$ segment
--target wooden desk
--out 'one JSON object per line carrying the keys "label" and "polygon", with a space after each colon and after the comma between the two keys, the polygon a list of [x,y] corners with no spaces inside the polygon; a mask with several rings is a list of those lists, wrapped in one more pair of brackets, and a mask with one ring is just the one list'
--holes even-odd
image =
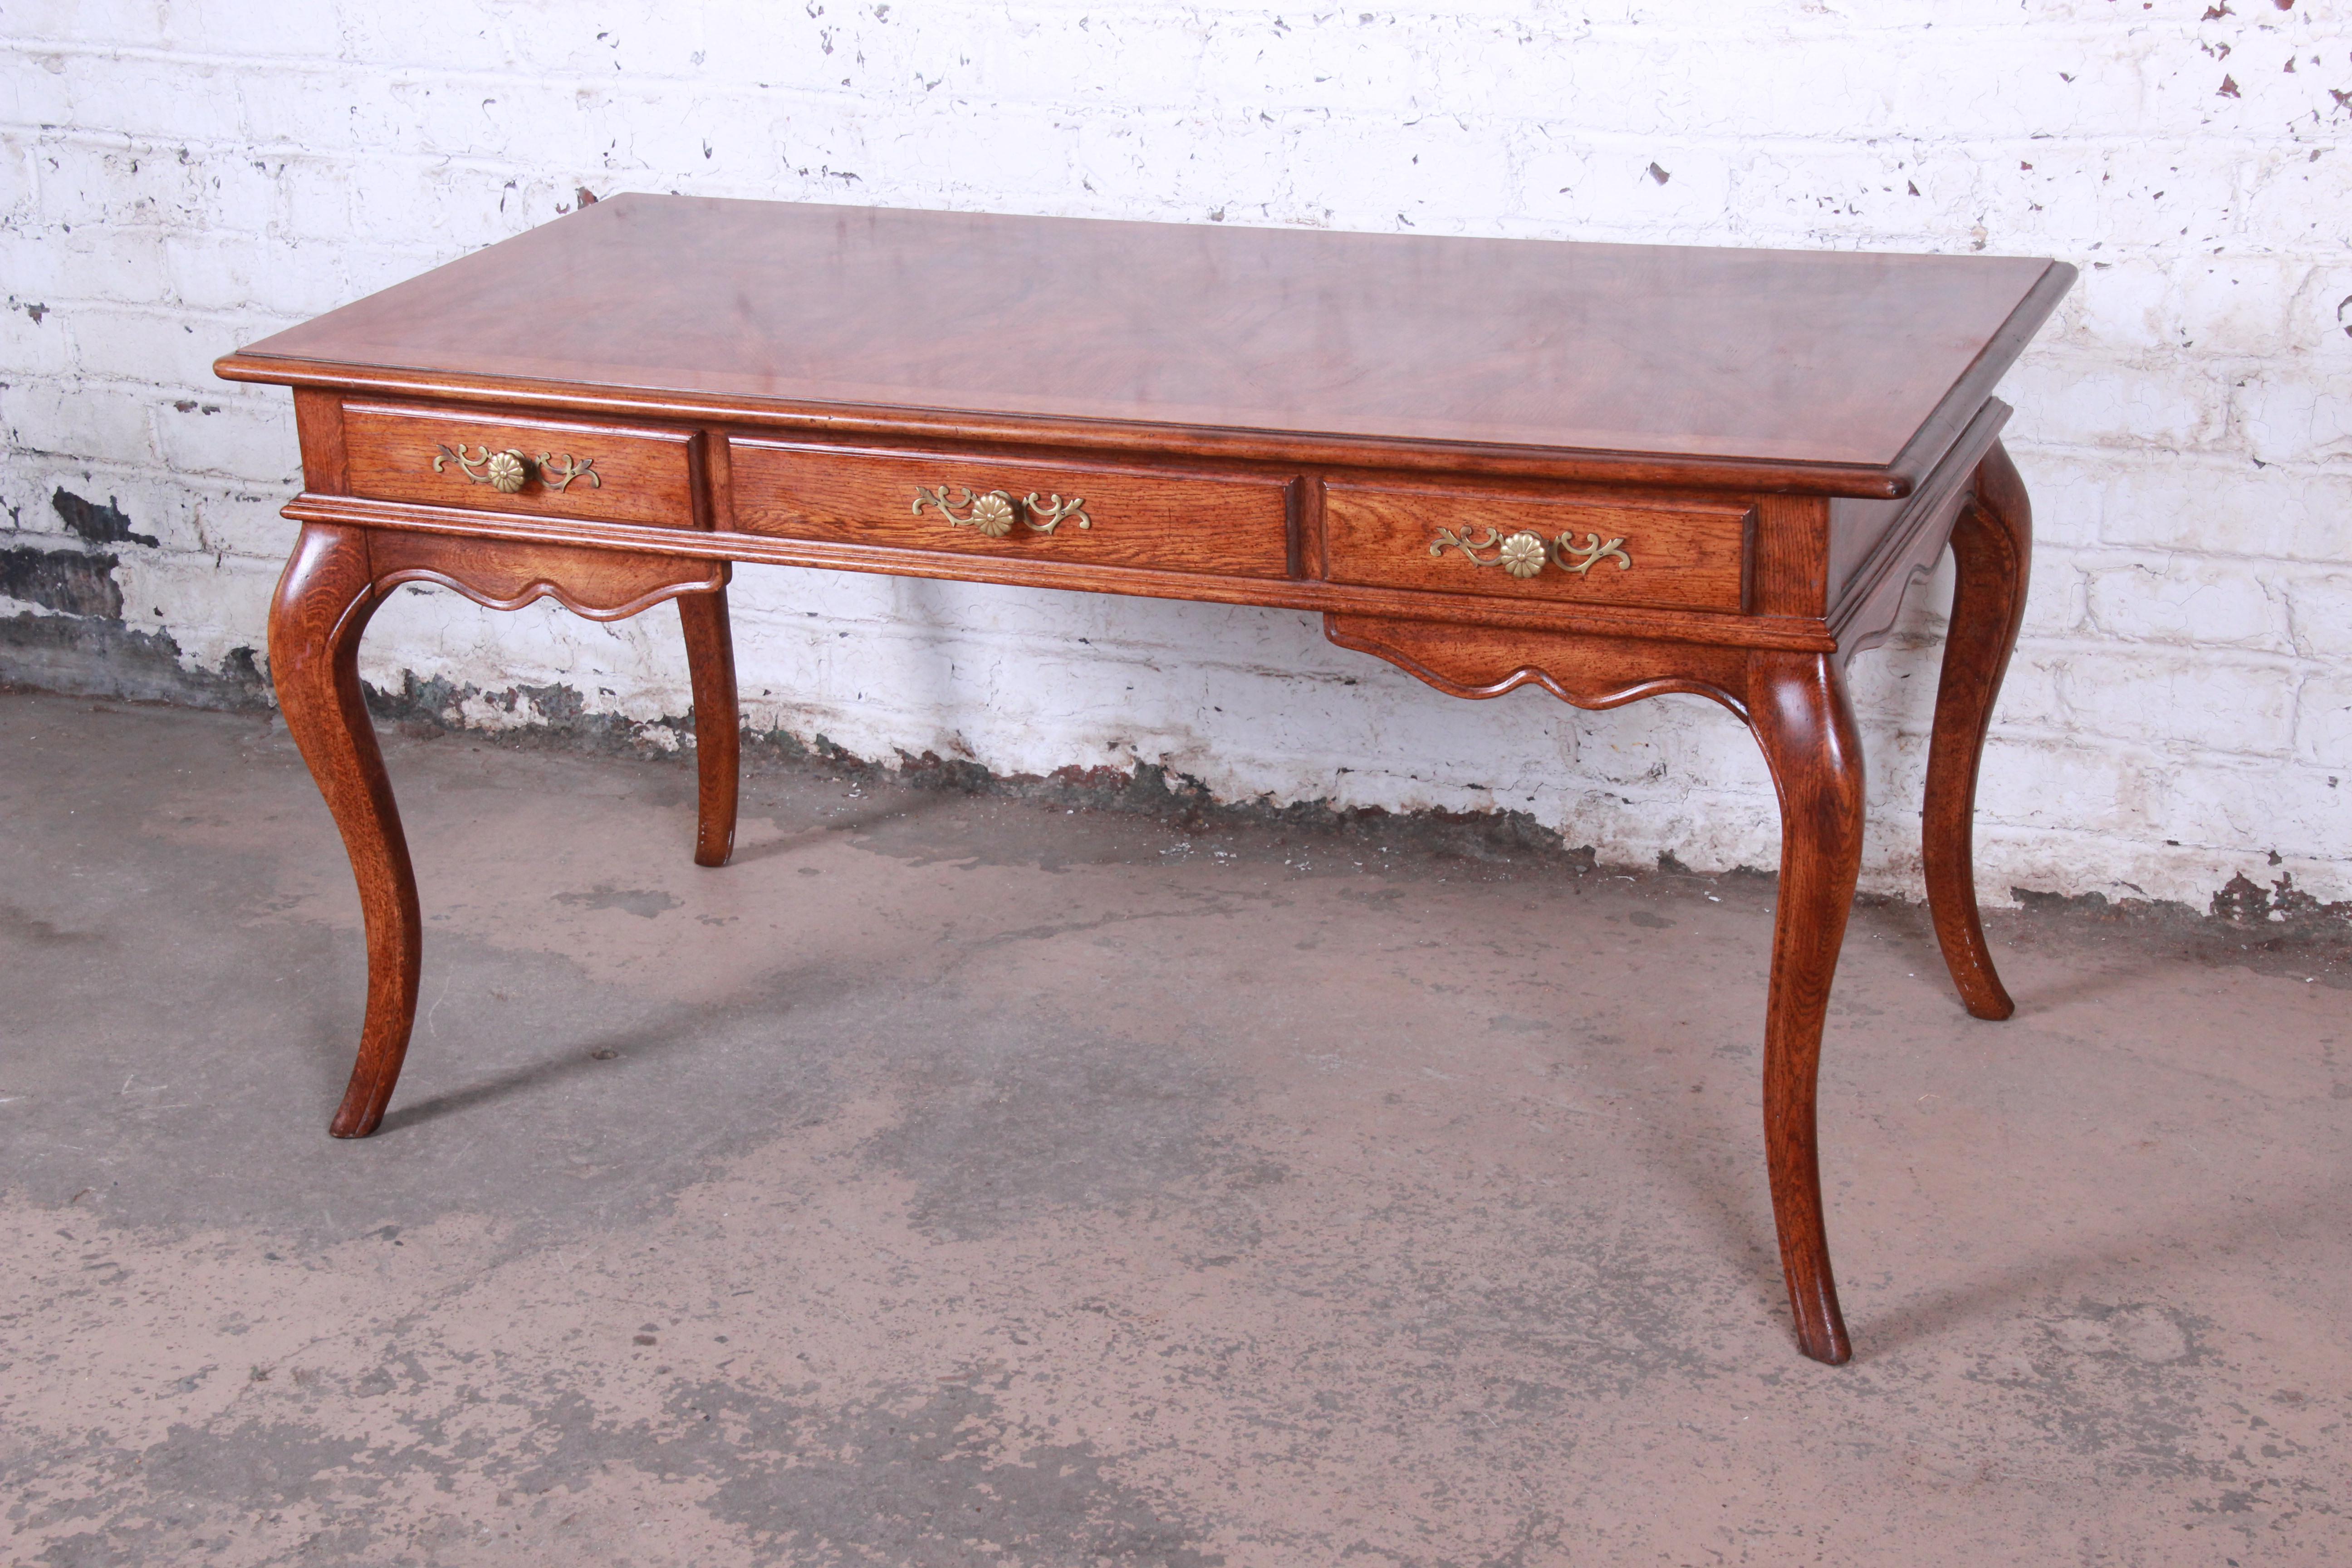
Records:
{"label": "wooden desk", "polygon": [[1667,690],[1703,693],[1749,724],[1777,783],[1784,836],[1764,1047],[1765,1148],[1784,1268],[1804,1353],[1834,1363],[1849,1356],[1826,1246],[1815,1149],[1815,1077],[1825,1007],[1859,870],[1864,765],[1842,672],[1951,544],[1958,580],[1934,725],[1923,837],[1930,906],[1947,963],[1970,1013],[1997,1020],[2012,1012],[1981,936],[1969,862],[1975,776],[1988,721],[2023,608],[2031,537],[2027,496],[1996,437],[2009,410],[1988,394],[2071,283],[2074,268],[2046,260],[1619,247],[1046,219],[628,195],[605,201],[226,357],[218,374],[294,387],[306,489],[284,510],[303,526],[272,606],[269,662],[285,716],[342,831],[364,905],[371,982],[357,1063],[331,1132],[373,1132],[394,1089],[416,1009],[422,920],[410,860],[356,672],[362,629],[393,586],[430,580],[499,609],[545,597],[604,620],[677,601],[690,661],[699,766],[698,863],[723,864],[734,832],[739,721],[724,591],[732,560],[1319,610],[1328,636],[1460,697],[1491,697],[1532,680],[1580,708],[1609,708]]}

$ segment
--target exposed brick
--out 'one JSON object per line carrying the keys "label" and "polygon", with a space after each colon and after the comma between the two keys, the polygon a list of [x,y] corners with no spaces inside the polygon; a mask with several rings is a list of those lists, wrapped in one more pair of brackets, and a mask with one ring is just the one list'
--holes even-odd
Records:
{"label": "exposed brick", "polygon": [[2298,694],[2295,735],[2296,756],[2311,765],[2339,773],[2352,773],[2352,675],[2332,674],[2307,679]]}
{"label": "exposed brick", "polygon": [[100,302],[102,308],[151,294],[161,268],[164,235],[156,227],[117,227],[93,224],[76,226],[71,232],[53,229],[25,247],[24,266],[12,268],[7,287],[21,299],[42,300],[62,314],[77,314],[70,308],[84,300]]}
{"label": "exposed brick", "polygon": [[2211,651],[2185,652],[2149,647],[2119,647],[2065,658],[2059,678],[2063,699],[2076,730],[2125,742],[2243,756],[2285,755],[2294,723],[2294,689],[2300,671],[2286,661]]}
{"label": "exposed brick", "polygon": [[2337,765],[2332,774],[2326,765],[2290,765],[2227,762],[2170,773],[2161,805],[2147,817],[2147,828],[2158,844],[2170,839],[2185,848],[2294,853],[2297,846],[2320,845],[2341,820],[2347,789],[2352,789],[2352,766],[2339,748]]}
{"label": "exposed brick", "polygon": [[2175,554],[2148,556],[2089,570],[2087,585],[2089,616],[2097,629],[2125,641],[2152,641],[2195,647],[2228,647],[2284,653],[2291,649],[2286,598],[2263,571],[2243,562]]}
{"label": "exposed brick", "polygon": [[2345,372],[2288,361],[2257,370],[2242,381],[2236,389],[2237,415],[2250,454],[2268,463],[2315,463],[2330,458],[2352,458],[2352,404],[2345,396]]}
{"label": "exposed brick", "polygon": [[2205,363],[2180,364],[2176,355],[2151,355],[2141,363],[2055,348],[2018,365],[2005,383],[2018,399],[2012,426],[2020,438],[2049,445],[2158,447],[2176,450],[2210,448],[2223,442],[2229,428],[2230,384],[2226,369]]}
{"label": "exposed brick", "polygon": [[12,451],[69,458],[91,452],[105,452],[118,460],[145,465],[156,459],[150,426],[151,410],[160,395],[152,390],[125,384],[100,385],[45,376],[10,386],[0,402],[0,426]]}
{"label": "exposed brick", "polygon": [[178,474],[229,477],[261,486],[299,488],[301,475],[291,409],[283,400],[266,404],[201,395],[161,400],[151,409],[157,443],[166,463]]}
{"label": "exposed brick", "polygon": [[[1982,884],[2205,900],[2275,847],[2320,897],[2352,897],[2348,692],[2338,667],[2351,650],[2352,153],[2334,90],[2352,86],[2319,6],[2147,9],[2094,0],[1903,0],[1855,10],[1750,0],[1558,10],[1498,0],[1412,11],[1281,13],[1243,5],[736,6],[723,22],[648,0],[591,7],[29,1],[10,10],[0,61],[0,494],[16,548],[56,549],[52,490],[112,498],[154,545],[114,546],[128,624],[166,633],[199,665],[258,645],[295,459],[285,396],[212,382],[215,354],[555,216],[580,186],[1146,218],[1612,240],[2059,255],[2084,269],[2081,290],[2003,387],[2042,542],[2025,630],[1984,768]],[[739,643],[751,718],[878,757],[931,750],[1012,773],[1163,762],[1228,795],[1461,809],[1507,803],[1616,858],[1770,865],[1777,850],[1769,779],[1734,720],[1696,699],[1583,716],[1535,694],[1464,704],[1326,643],[1311,616],[751,568],[738,576]],[[675,713],[684,670],[669,620],[592,626],[544,607],[501,618],[445,593],[401,594],[370,632],[370,679],[564,686],[625,717]],[[1945,580],[1855,671],[1874,771],[1868,879],[1916,889],[1916,813]],[[2280,68],[2326,42],[2337,68]],[[2217,95],[2225,43],[2237,97]]]}
{"label": "exposed brick", "polygon": [[221,319],[185,311],[110,302],[79,306],[63,319],[73,341],[77,366],[83,375],[96,380],[117,379],[143,385],[178,389],[205,386],[214,382],[210,367],[215,359],[236,346],[238,329]]}
{"label": "exposed brick", "polygon": [[72,119],[71,100],[67,79],[68,55],[63,50],[34,44],[16,47],[0,46],[0,120],[15,128],[64,124]]}
{"label": "exposed brick", "polygon": [[2310,562],[2342,562],[2352,536],[2352,470],[2303,465],[2265,467],[2243,453],[2182,456],[2154,451],[2133,458],[2073,465],[2096,497],[2099,535],[2104,542],[2123,547],[2218,552]]}
{"label": "exposed brick", "polygon": [[2295,574],[2286,581],[2286,596],[2290,609],[2294,649],[2305,657],[2352,659],[2352,571],[2313,572]]}

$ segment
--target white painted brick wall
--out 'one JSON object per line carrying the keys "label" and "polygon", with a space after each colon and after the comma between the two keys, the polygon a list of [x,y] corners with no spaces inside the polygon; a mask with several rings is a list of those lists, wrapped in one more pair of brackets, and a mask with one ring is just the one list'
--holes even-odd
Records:
{"label": "white painted brick wall", "polygon": [[[170,634],[193,668],[262,645],[264,604],[293,529],[275,514],[296,475],[286,395],[213,382],[215,353],[556,216],[583,186],[1108,216],[1611,240],[2056,254],[2084,268],[2079,289],[2005,388],[2042,536],[2028,624],[1987,760],[1979,840],[1986,886],[2204,900],[2234,873],[2352,900],[2352,35],[2341,0],[1704,0],[1276,10],[1214,4],[930,4],[274,0],[0,0],[0,405],[10,547],[62,547],[54,493],[114,500],[157,547],[116,544],[128,624]],[[1150,760],[1201,776],[1224,796],[1528,810],[1614,860],[1673,853],[1700,868],[1772,864],[1776,830],[1764,769],[1732,721],[1692,699],[1584,716],[1536,694],[1465,704],[1324,643],[1311,616],[750,568],[738,577],[738,642],[751,718],[876,756],[937,751],[1010,773]],[[684,710],[683,661],[667,616],[604,628],[542,608],[498,618],[441,593],[406,593],[377,620],[365,663],[373,681],[438,677],[495,691],[558,681],[641,721]],[[1855,667],[1874,761],[1870,883],[1910,892],[1942,581],[1911,610],[1908,635]],[[480,722],[518,718],[477,699]]]}

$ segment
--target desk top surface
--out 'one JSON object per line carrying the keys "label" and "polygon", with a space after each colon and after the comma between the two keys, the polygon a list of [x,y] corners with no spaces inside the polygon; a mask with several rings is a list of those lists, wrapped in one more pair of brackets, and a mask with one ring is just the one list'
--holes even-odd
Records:
{"label": "desk top surface", "polygon": [[1971,415],[2071,283],[2073,268],[2048,259],[1624,246],[999,216],[631,195],[613,197],[254,344],[222,365],[243,380],[320,380],[322,367],[367,367],[480,383],[552,383],[753,404],[953,413],[1000,421],[1105,421],[1411,444],[1457,444],[1899,472],[1920,462],[1922,434]]}

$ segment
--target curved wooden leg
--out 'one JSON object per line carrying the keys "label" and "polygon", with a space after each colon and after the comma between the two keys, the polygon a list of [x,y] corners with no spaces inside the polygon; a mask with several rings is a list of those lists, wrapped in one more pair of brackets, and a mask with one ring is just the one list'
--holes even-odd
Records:
{"label": "curved wooden leg", "polygon": [[2014,1005],[1999,978],[1983,935],[1973,873],[1972,830],[1979,763],[1992,710],[2023,617],[2029,578],[2032,531],[2030,504],[2021,480],[2003,448],[1996,443],[1977,468],[1973,499],[1963,507],[1951,536],[1957,578],[1932,733],[1923,817],[1923,854],[1928,900],[1941,951],[1968,1011],[1976,1017],[1999,1021],[2013,1015]]}
{"label": "curved wooden leg", "polygon": [[1806,1355],[1831,1364],[1843,1363],[1852,1352],[1838,1303],[1826,1239],[1816,1144],[1816,1077],[1826,1006],[1858,877],[1864,809],[1864,774],[1861,747],[1842,672],[1832,655],[1757,654],[1750,660],[1749,721],[1776,781],[1783,826],[1764,1059],[1764,1115],[1769,1181],[1780,1251],[1801,1346]]}
{"label": "curved wooden leg", "polygon": [[725,588],[723,584],[708,592],[682,594],[677,599],[688,658],[694,702],[698,771],[698,829],[694,860],[702,867],[720,867],[729,859],[737,824],[740,764],[740,716]]}
{"label": "curved wooden leg", "polygon": [[417,1008],[422,916],[404,832],[359,680],[356,658],[362,632],[381,600],[373,588],[368,537],[362,530],[307,524],[278,585],[269,617],[268,640],[272,678],[285,719],[341,832],[362,899],[368,952],[368,998],[359,1053],[345,1096],[329,1128],[336,1137],[363,1137],[376,1131],[398,1078]]}

